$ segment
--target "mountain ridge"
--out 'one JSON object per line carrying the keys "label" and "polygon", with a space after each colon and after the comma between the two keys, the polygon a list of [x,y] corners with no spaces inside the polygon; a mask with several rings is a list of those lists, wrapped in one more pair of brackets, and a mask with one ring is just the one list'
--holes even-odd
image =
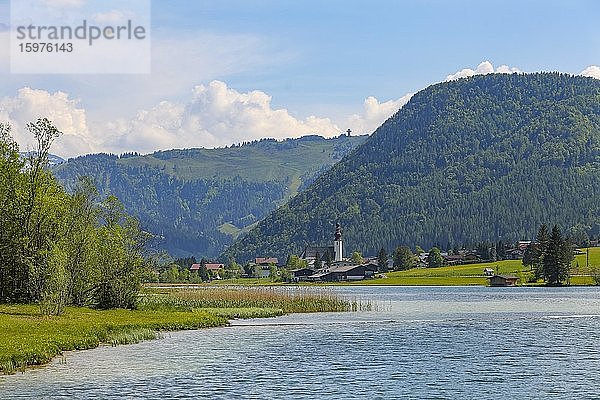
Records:
{"label": "mountain ridge", "polygon": [[270,211],[294,196],[345,154],[364,141],[366,136],[342,136],[327,139],[314,135],[280,141],[267,139],[222,148],[208,149],[200,148],[159,151],[146,155],[127,153],[119,156],[103,153],[78,157],[53,167],[54,174],[68,190],[73,190],[80,176],[90,176],[103,197],[112,193],[120,199],[129,213],[139,218],[144,229],[159,236],[156,247],[177,256],[215,257],[238,235],[247,230]]}
{"label": "mountain ridge", "polygon": [[389,249],[400,244],[444,247],[486,240],[531,238],[541,222],[554,221],[568,227],[577,224],[587,226],[591,234],[598,234],[600,205],[596,198],[600,189],[600,81],[590,78],[554,73],[531,74],[492,74],[471,77],[433,85],[415,94],[411,100],[373,133],[366,142],[347,155],[303,192],[271,214],[222,254],[222,259],[233,258],[242,261],[255,255],[284,257],[301,251],[304,245],[329,243],[335,221],[341,222],[345,229],[346,248],[373,255],[382,247]]}

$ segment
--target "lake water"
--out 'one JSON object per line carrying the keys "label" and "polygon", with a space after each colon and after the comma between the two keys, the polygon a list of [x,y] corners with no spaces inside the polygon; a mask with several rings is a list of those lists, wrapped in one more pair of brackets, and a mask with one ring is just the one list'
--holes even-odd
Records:
{"label": "lake water", "polygon": [[45,367],[10,376],[0,377],[0,399],[71,399],[94,398],[111,399],[138,398],[161,399],[184,398],[231,399],[523,399],[600,399],[600,290],[596,288],[341,287],[336,289],[346,296],[377,301],[381,309],[375,312],[292,315],[270,319],[235,321],[231,327],[172,333],[157,341],[71,353]]}

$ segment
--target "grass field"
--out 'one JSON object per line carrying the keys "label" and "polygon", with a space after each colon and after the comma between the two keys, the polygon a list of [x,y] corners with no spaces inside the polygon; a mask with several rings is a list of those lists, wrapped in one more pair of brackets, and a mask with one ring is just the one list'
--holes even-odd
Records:
{"label": "grass field", "polygon": [[[482,272],[486,268],[491,268],[498,274],[510,274],[525,278],[531,271],[523,266],[521,260],[506,260],[497,262],[434,268],[422,268],[386,273],[384,278],[379,278],[367,281],[362,281],[354,284],[385,285],[434,285],[438,286],[459,285],[487,285],[487,280]],[[570,285],[593,285],[594,281],[591,276],[587,276],[594,267],[600,268],[600,247],[590,248],[589,257],[589,269],[586,265],[587,254],[577,255],[573,263]],[[585,252],[586,248],[581,250]]]}

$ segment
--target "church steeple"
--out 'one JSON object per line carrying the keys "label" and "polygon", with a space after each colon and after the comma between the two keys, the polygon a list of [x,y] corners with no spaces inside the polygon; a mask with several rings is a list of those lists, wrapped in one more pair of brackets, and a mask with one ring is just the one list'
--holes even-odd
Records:
{"label": "church steeple", "polygon": [[342,261],[343,259],[343,252],[342,231],[340,223],[336,223],[336,227],[334,239],[334,243],[335,261]]}
{"label": "church steeple", "polygon": [[341,225],[338,223],[336,223],[335,240],[337,241],[342,239],[342,234]]}

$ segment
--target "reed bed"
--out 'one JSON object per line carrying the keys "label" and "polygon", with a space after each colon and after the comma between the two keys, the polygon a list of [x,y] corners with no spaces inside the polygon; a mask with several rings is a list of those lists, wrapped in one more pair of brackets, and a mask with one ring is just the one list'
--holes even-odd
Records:
{"label": "reed bed", "polygon": [[139,308],[145,310],[171,310],[178,311],[204,309],[245,309],[249,308],[262,309],[277,309],[284,313],[344,312],[353,311],[367,311],[372,310],[372,303],[343,298],[329,288],[289,287],[267,287],[258,286],[254,287],[204,287],[148,289],[145,295],[140,298]]}
{"label": "reed bed", "polygon": [[86,308],[68,307],[62,316],[41,316],[37,305],[0,305],[0,373],[8,374],[31,366],[45,364],[64,351],[89,349],[104,344],[116,346],[160,337],[162,331],[170,331],[225,326],[230,319],[272,317],[290,313],[333,312],[372,310],[372,304],[342,298],[329,288],[283,287],[201,287],[191,288],[148,289],[140,298],[138,310],[124,310],[120,309],[100,311]]}

